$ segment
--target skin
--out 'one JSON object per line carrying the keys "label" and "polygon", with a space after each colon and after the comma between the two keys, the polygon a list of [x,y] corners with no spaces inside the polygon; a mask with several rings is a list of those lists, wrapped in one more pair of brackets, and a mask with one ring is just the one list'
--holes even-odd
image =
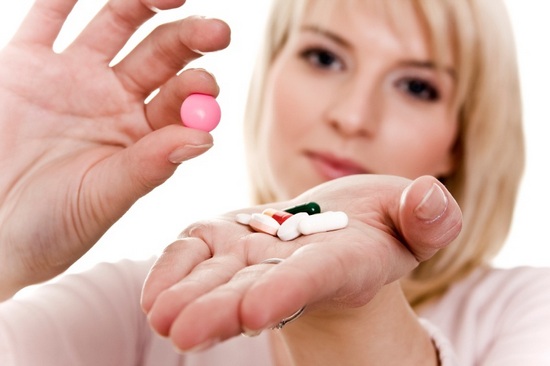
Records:
{"label": "skin", "polygon": [[[291,34],[268,74],[266,119],[260,144],[272,186],[280,200],[307,192],[280,208],[307,201],[322,202],[325,210],[343,209],[352,217],[350,227],[336,233],[323,234],[313,239],[303,237],[283,245],[278,240],[262,234],[252,234],[234,222],[232,215],[191,226],[159,259],[145,285],[142,304],[154,329],[162,335],[170,337],[179,350],[203,349],[240,333],[256,334],[307,303],[307,311],[299,320],[270,335],[276,364],[355,365],[372,364],[397,365],[408,364],[437,365],[436,353],[431,341],[405,299],[397,280],[449,242],[445,240],[457,234],[460,226],[456,208],[446,189],[431,176],[411,182],[396,175],[413,179],[423,175],[444,176],[454,168],[453,146],[457,131],[457,113],[453,106],[453,64],[447,59],[443,69],[435,69],[421,23],[411,22],[404,33],[397,33],[376,14],[359,6],[352,12],[336,12],[329,20],[314,9],[308,12],[299,31]],[[414,239],[404,234],[405,246],[397,235],[431,225],[431,229]],[[275,266],[258,263],[272,255],[288,259]],[[191,253],[200,249],[202,256],[182,263]],[[446,233],[435,228],[441,223],[450,224]],[[404,220],[398,216],[408,212],[416,218]],[[402,197],[391,202],[386,200],[398,192]],[[256,254],[267,245],[268,253]],[[430,243],[418,252],[427,238]],[[366,191],[359,188],[363,184],[370,185]],[[307,190],[320,184],[322,188]],[[262,206],[251,212],[261,212]]]}
{"label": "skin", "polygon": [[[111,0],[67,49],[56,54],[51,47],[76,0],[38,0],[13,39],[0,54],[0,227],[0,300],[8,298],[24,286],[46,280],[62,272],[89,249],[114,222],[119,219],[134,202],[170,177],[181,162],[205,152],[212,146],[212,135],[180,126],[179,107],[186,96],[194,92],[217,95],[218,87],[210,74],[201,70],[189,70],[178,76],[180,69],[203,52],[220,50],[229,44],[230,31],[226,24],[218,20],[191,18],[159,27],[117,65],[110,67],[109,63],[139,26],[156,13],[151,8],[166,9],[182,5],[184,1],[164,0],[149,2],[142,0]],[[150,103],[144,104],[145,99],[158,87],[161,91]]]}

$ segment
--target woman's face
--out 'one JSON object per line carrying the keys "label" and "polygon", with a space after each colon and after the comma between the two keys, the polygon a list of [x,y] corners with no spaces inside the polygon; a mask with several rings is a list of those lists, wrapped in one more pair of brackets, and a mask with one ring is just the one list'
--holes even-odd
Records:
{"label": "woman's face", "polygon": [[[423,175],[445,176],[455,168],[452,149],[457,133],[457,113],[453,106],[454,85],[452,57],[444,61],[444,68],[438,68],[432,58],[422,25],[416,21],[410,21],[405,28],[393,29],[381,16],[358,4],[329,13],[330,17],[323,11],[308,10],[298,30],[292,34],[276,59],[268,75],[266,95],[266,118],[260,146],[265,148],[270,176],[278,199],[289,198],[325,181],[356,173],[387,174],[413,178]],[[403,12],[414,11],[403,6]]]}

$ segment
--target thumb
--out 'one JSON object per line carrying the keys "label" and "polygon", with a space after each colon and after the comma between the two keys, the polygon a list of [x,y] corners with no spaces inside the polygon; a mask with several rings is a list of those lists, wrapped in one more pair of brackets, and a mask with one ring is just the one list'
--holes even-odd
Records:
{"label": "thumb", "polygon": [[169,125],[146,135],[133,145],[119,152],[106,161],[103,179],[108,182],[108,192],[104,192],[104,197],[108,197],[111,203],[109,206],[115,210],[114,215],[120,215],[119,209],[126,211],[137,200],[163,183],[174,173],[180,163],[198,156],[209,150],[213,145],[212,136],[206,132],[175,125]]}
{"label": "thumb", "polygon": [[462,214],[458,204],[443,184],[433,177],[429,176],[423,176],[413,181],[402,193],[399,208],[399,221],[400,231],[413,254],[420,261],[427,260],[439,250],[452,242],[460,233],[462,226]]}

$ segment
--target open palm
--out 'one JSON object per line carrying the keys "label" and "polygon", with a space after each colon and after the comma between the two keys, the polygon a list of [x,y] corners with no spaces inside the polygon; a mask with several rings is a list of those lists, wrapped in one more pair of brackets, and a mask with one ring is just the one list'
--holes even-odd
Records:
{"label": "open palm", "polygon": [[[437,251],[451,243],[461,230],[462,218],[458,205],[444,186],[433,177],[421,177],[412,182],[404,178],[375,175],[356,175],[333,180],[310,190],[289,202],[274,203],[272,207],[280,208],[313,201],[318,202],[324,211],[345,211],[349,217],[349,225],[343,230],[300,237],[292,241],[282,241],[273,236],[254,232],[248,227],[235,222],[235,213],[192,225],[183,232],[179,240],[168,246],[151,270],[143,288],[142,305],[153,328],[160,334],[170,337],[177,348],[185,350],[237,336],[244,330],[257,331],[277,323],[307,303],[309,311],[316,309],[335,317],[346,316],[343,310],[357,308],[368,304],[383,287],[409,274],[419,263],[432,257]],[[438,203],[430,209],[430,220],[417,216],[420,205],[426,202],[426,192],[434,192],[430,201]],[[263,264],[264,260],[272,257],[285,259],[281,264]],[[262,212],[264,205],[240,212]]]}

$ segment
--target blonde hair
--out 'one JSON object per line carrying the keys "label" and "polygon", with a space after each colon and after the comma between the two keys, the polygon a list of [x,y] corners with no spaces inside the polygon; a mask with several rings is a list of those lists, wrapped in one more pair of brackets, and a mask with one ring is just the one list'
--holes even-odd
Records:
{"label": "blonde hair", "polygon": [[[456,101],[458,107],[460,126],[456,144],[457,166],[454,172],[442,180],[458,202],[463,212],[463,230],[454,243],[418,267],[402,284],[411,304],[417,306],[443,293],[451,283],[463,277],[479,266],[488,264],[504,244],[511,224],[516,197],[524,167],[524,149],[520,89],[512,31],[504,4],[497,0],[401,0],[412,2],[415,13],[425,24],[435,56],[451,51],[455,58],[457,85]],[[292,31],[297,26],[305,8],[311,0],[275,0],[266,31],[266,38],[253,76],[245,119],[245,131],[254,201],[260,204],[276,200],[263,171],[265,165],[257,153],[264,107],[264,85],[270,66]],[[403,13],[399,6],[400,1],[364,0],[379,3],[391,16],[403,18]]]}

